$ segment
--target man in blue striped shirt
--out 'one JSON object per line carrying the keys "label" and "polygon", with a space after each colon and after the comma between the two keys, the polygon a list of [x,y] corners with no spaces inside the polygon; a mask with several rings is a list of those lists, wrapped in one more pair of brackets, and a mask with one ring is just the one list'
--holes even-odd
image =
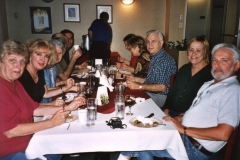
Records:
{"label": "man in blue striped shirt", "polygon": [[132,77],[128,77],[127,80],[127,84],[130,89],[136,89],[145,90],[158,106],[161,107],[165,104],[166,97],[169,91],[170,83],[170,79],[172,74],[176,74],[177,67],[175,61],[162,47],[164,43],[163,34],[160,32],[156,30],[152,30],[147,32],[146,37],[146,42],[148,51],[151,53],[151,59],[149,68],[148,73],[146,78]]}

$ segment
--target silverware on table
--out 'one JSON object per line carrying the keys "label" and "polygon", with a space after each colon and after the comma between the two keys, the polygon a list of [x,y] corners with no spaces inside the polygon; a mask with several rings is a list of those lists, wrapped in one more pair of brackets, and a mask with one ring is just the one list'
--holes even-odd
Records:
{"label": "silverware on table", "polygon": [[70,126],[70,122],[67,128],[67,130],[68,130]]}
{"label": "silverware on table", "polygon": [[145,117],[146,118],[150,118],[154,116],[154,113],[151,113],[151,114]]}

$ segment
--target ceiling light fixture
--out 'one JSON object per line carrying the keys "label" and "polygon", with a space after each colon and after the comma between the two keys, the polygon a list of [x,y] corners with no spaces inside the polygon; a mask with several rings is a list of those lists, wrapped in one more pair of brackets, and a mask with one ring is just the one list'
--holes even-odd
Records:
{"label": "ceiling light fixture", "polygon": [[129,5],[133,3],[135,1],[133,0],[121,0],[122,3],[126,5]]}

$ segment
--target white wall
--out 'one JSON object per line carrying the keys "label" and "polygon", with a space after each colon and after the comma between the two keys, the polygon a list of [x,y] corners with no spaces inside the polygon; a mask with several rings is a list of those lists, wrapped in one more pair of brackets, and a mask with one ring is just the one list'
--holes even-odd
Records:
{"label": "white wall", "polygon": [[[113,23],[111,24],[113,31],[113,35],[112,50],[117,51],[126,58],[130,58],[130,54],[125,50],[122,40],[128,33],[133,33],[145,37],[145,33],[149,30],[156,29],[164,33],[165,27],[166,0],[136,0],[132,5],[128,6],[121,3],[120,0],[55,0],[50,3],[46,3],[40,0],[5,0],[6,2],[7,18],[8,22],[9,38],[13,38],[21,41],[25,41],[30,38],[41,38],[49,40],[52,34],[31,34],[30,15],[29,6],[51,7],[52,27],[53,33],[59,32],[63,29],[68,29],[72,30],[75,34],[75,40],[76,44],[82,44],[82,35],[87,33],[87,31],[91,23],[96,17],[96,5],[113,5]],[[176,24],[176,20],[179,21],[179,13],[183,14],[185,0],[172,0],[171,2],[170,23],[169,40],[178,40],[182,39],[182,29],[179,29]],[[64,22],[63,11],[63,3],[75,3],[80,4],[81,23]],[[14,19],[14,13],[18,13],[19,17],[18,19]]]}

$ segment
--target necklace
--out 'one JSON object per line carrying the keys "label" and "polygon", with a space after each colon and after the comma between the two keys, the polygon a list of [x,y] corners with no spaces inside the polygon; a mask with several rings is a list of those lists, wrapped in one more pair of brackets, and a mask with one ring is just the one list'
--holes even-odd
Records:
{"label": "necklace", "polygon": [[26,69],[27,69],[33,79],[35,83],[38,81],[38,76],[37,72],[32,71],[31,67],[28,65],[27,65]]}

